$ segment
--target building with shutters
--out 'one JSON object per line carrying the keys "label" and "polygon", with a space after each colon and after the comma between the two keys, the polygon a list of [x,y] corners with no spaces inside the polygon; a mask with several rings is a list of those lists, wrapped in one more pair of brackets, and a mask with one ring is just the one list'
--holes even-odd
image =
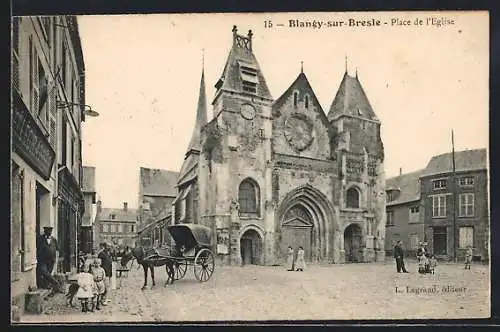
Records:
{"label": "building with shutters", "polygon": [[195,125],[177,183],[179,194],[173,204],[174,223],[192,222],[209,226],[212,230],[213,249],[220,264],[253,264],[272,265],[284,262],[287,247],[304,246],[307,261],[342,262],[367,262],[385,259],[385,203],[384,150],[380,135],[380,122],[370,104],[357,74],[353,76],[345,71],[327,114],[322,108],[304,72],[300,70],[296,79],[282,95],[276,99],[271,95],[263,72],[257,60],[252,32],[245,35],[239,34],[235,25],[231,48],[220,79],[215,84],[216,92],[212,103],[214,117],[207,120],[205,81],[202,71]]}
{"label": "building with shutters", "polygon": [[77,228],[84,208],[81,186],[82,169],[81,146],[81,124],[85,119],[84,63],[77,22],[75,16],[59,16],[55,17],[15,17],[12,21],[12,92],[11,201],[11,267],[13,304],[23,309],[24,293],[30,288],[36,288],[36,238],[43,230],[43,226],[51,226],[60,246],[57,267],[58,272],[63,273],[76,270]]}
{"label": "building with shutters", "polygon": [[489,260],[489,196],[488,166],[486,149],[477,149],[455,152],[455,174],[453,176],[452,153],[447,153],[435,156],[430,160],[420,180],[421,184],[421,197],[426,239],[429,245],[429,249],[441,259],[450,260],[456,255],[457,259],[463,261],[465,252],[468,246],[473,246],[473,260]]}
{"label": "building with shutters", "polygon": [[419,241],[426,242],[429,250],[442,260],[452,260],[456,254],[457,260],[463,260],[465,251],[468,246],[472,246],[474,259],[485,261],[489,259],[489,208],[487,158],[486,149],[474,149],[455,152],[455,177],[453,173],[452,152],[433,156],[424,169],[414,172],[387,179],[386,184],[387,201],[386,250],[388,254],[392,254],[393,245],[398,240],[402,240],[409,256],[414,253]]}
{"label": "building with shutters", "polygon": [[129,208],[127,202],[124,202],[122,208],[103,208],[101,205],[101,201],[97,201],[97,212],[94,227],[96,230],[95,232],[94,247],[97,252],[100,243],[105,243],[117,245],[134,247],[136,244],[138,221],[139,217],[136,209]]}

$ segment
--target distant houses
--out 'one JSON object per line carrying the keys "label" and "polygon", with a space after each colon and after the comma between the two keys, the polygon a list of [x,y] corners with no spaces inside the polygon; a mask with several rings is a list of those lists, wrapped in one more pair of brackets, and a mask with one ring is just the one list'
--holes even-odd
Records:
{"label": "distant houses", "polygon": [[391,254],[394,243],[398,240],[402,240],[409,255],[413,255],[420,241],[427,243],[429,250],[439,258],[444,260],[463,259],[465,250],[468,246],[472,246],[475,260],[489,260],[489,219],[487,158],[486,149],[459,151],[455,153],[455,175],[453,174],[452,153],[443,154],[432,157],[424,169],[414,172],[400,175],[386,180],[387,211],[386,234],[386,253]]}
{"label": "distant houses", "polygon": [[177,195],[177,190],[176,186],[179,173],[167,170],[141,167],[139,173],[139,180],[138,215],[139,225],[137,237],[138,237],[138,243],[143,246],[157,246],[160,244],[170,243],[170,238],[166,228],[171,222],[171,218],[172,204]]}

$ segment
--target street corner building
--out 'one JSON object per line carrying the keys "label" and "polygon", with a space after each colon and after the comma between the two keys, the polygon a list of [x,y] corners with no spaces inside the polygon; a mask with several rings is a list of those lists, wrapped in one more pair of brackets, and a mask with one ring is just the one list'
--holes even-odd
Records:
{"label": "street corner building", "polygon": [[[322,108],[303,70],[278,99],[272,97],[253,49],[252,31],[245,35],[238,34],[236,25],[233,29],[233,43],[220,79],[215,83],[216,93],[212,102],[214,118],[208,121],[204,74],[202,73],[195,126],[177,182],[179,193],[173,204],[173,214],[175,223],[199,223],[211,227],[213,234],[213,249],[222,264],[248,264],[271,265],[284,263],[287,246],[304,247],[306,260],[318,262],[370,262],[384,259],[385,223],[385,200],[384,151],[380,133],[380,123],[366,96],[357,74],[352,76],[345,72],[336,93],[332,92],[333,101],[327,114]],[[323,82],[334,87],[336,82]]]}
{"label": "street corner building", "polygon": [[57,273],[70,273],[76,270],[78,230],[84,209],[82,190],[81,124],[85,119],[85,68],[76,17],[72,16],[42,17],[13,17],[12,22],[12,63],[11,90],[12,96],[11,111],[12,117],[11,176],[11,294],[13,306],[18,306],[23,312],[25,294],[36,288],[37,238],[46,226],[53,227],[53,236],[57,239],[59,246]]}
{"label": "street corner building", "polygon": [[487,149],[475,149],[441,154],[432,157],[425,168],[412,172],[404,174],[400,170],[400,175],[387,179],[387,196],[386,250],[388,255],[392,254],[392,249],[396,241],[402,240],[408,255],[414,257],[420,242],[426,242],[428,248],[438,259],[446,261],[457,259],[462,261],[469,246],[473,247],[473,259],[484,262],[489,261],[490,217],[489,219]]}

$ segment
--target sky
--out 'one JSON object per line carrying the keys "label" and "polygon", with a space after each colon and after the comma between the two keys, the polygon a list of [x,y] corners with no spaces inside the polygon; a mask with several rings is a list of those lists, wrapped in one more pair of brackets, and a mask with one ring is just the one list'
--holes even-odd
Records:
{"label": "sky", "polygon": [[[404,173],[424,168],[432,156],[451,151],[451,129],[454,131],[455,150],[488,148],[489,66],[489,20],[486,12],[359,13],[191,14],[118,15],[108,16],[79,16],[78,21],[86,70],[86,103],[99,113],[99,117],[88,117],[83,125],[83,165],[96,167],[97,193],[104,207],[120,207],[126,201],[132,209],[137,207],[139,183],[139,166],[179,171],[191,136],[195,118],[201,73],[204,66],[209,119],[213,118],[211,104],[215,91],[214,86],[221,74],[232,44],[232,26],[236,24],[240,34],[246,35],[250,28],[253,32],[253,49],[272,95],[276,100],[299,75],[302,60],[305,73],[325,112],[329,110],[346,68],[352,76],[357,70],[360,81],[374,110],[381,122],[381,134],[385,149],[385,177],[397,176],[401,168]],[[349,26],[325,27],[327,21],[344,21],[348,23],[353,21],[379,19],[381,26]],[[321,28],[290,26],[290,20],[326,22]],[[426,25],[428,17],[448,24]],[[391,25],[395,22],[408,22],[413,25]],[[423,25],[414,25],[415,20],[422,20]],[[267,20],[274,24],[271,28],[265,26]]]}

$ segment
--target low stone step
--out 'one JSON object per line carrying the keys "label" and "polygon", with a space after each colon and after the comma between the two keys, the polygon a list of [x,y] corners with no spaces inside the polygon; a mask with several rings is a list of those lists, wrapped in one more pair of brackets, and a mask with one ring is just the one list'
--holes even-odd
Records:
{"label": "low stone step", "polygon": [[27,292],[25,296],[25,311],[28,313],[38,314],[42,314],[43,312],[43,302],[48,296],[51,292],[51,290],[45,289],[38,289],[36,290]]}

